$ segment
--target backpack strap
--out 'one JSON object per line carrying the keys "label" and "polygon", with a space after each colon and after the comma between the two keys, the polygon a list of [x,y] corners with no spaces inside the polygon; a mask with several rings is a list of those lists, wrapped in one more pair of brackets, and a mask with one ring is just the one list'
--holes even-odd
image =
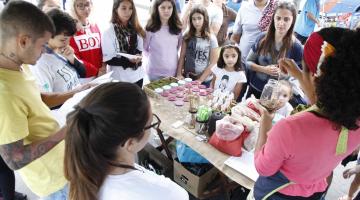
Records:
{"label": "backpack strap", "polygon": [[[348,137],[349,131],[345,126],[341,126],[341,130],[337,140],[336,151],[336,156],[341,155],[346,153],[347,149]],[[304,110],[305,111],[312,112],[317,114],[321,116],[326,118],[322,113],[320,109],[315,105],[314,105],[309,108]]]}
{"label": "backpack strap", "polygon": [[268,193],[267,195],[262,198],[262,200],[265,200],[275,193],[288,186],[292,184],[293,184],[295,183],[291,181],[287,183],[282,185]]}

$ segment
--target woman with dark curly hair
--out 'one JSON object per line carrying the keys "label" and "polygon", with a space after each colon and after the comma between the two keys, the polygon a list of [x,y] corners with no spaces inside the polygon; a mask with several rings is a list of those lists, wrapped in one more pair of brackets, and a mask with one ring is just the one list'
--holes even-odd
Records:
{"label": "woman with dark curly hair", "polygon": [[329,28],[311,35],[304,47],[304,54],[303,71],[296,71],[296,66],[289,64],[288,60],[283,61],[282,66],[283,70],[293,75],[297,75],[308,95],[314,90],[314,99],[315,104],[312,108],[289,117],[279,122],[273,128],[271,124],[274,114],[269,112],[259,104],[256,105],[262,115],[259,135],[255,149],[255,166],[260,175],[255,184],[254,191],[254,199],[274,199],[278,200],[289,199],[321,199],[328,185],[326,179],[341,160],[354,151],[360,144],[360,65],[360,61],[357,57],[360,51],[360,31],[351,31],[343,29],[333,29]]}

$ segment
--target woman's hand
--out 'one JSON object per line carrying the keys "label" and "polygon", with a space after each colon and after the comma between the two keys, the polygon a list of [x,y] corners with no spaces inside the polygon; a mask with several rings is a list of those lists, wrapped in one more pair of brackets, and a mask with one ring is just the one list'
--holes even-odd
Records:
{"label": "woman's hand", "polygon": [[275,76],[276,77],[280,75],[280,70],[278,66],[276,65],[267,65],[269,66],[264,67],[264,73],[265,73],[271,76]]}
{"label": "woman's hand", "polygon": [[[272,120],[274,118],[275,112],[271,112],[270,112],[263,106],[259,103],[259,100],[255,101],[252,102],[254,106],[257,110],[259,110],[261,117],[261,118],[270,119]],[[274,109],[274,111],[278,110],[276,109]]]}
{"label": "woman's hand", "polygon": [[142,60],[142,56],[140,54],[136,54],[137,57],[132,59],[129,59],[129,61],[135,64],[139,64]]}
{"label": "woman's hand", "polygon": [[280,70],[285,74],[288,74],[293,77],[297,79],[301,79],[302,75],[302,73],[300,69],[296,63],[293,59],[285,58],[281,58],[283,59],[279,59],[279,62],[278,60]]}
{"label": "woman's hand", "polygon": [[338,199],[339,200],[351,200],[354,198],[351,196],[345,195],[343,196]]}

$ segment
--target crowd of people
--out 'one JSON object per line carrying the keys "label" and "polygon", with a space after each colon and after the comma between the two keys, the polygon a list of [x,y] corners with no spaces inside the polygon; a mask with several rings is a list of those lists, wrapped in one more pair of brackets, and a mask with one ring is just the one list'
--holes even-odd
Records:
{"label": "crowd of people", "polygon": [[[92,0],[67,0],[64,5],[55,0],[40,0],[37,6],[22,0],[10,0],[0,13],[0,109],[3,113],[0,117],[0,189],[3,200],[26,199],[25,195],[15,192],[15,179],[13,170],[17,170],[26,184],[33,192],[44,200],[133,199],[189,199],[187,192],[168,178],[156,174],[136,164],[135,157],[148,141],[151,128],[159,127],[161,120],[153,113],[148,99],[142,88],[146,78],[152,81],[171,76],[181,79],[188,77],[214,89],[232,92],[237,102],[254,95],[259,99],[265,85],[270,79],[279,79],[283,89],[282,99],[276,110],[283,113],[284,119],[273,125],[274,114],[259,104],[254,104],[261,114],[260,129],[255,149],[255,166],[260,175],[249,198],[282,200],[289,199],[323,199],[331,183],[333,169],[350,154],[357,151],[360,145],[360,59],[360,31],[340,28],[325,28],[313,33],[315,25],[321,26],[319,22],[319,0],[307,0],[300,15],[294,2],[290,0],[250,0],[241,2],[240,10],[232,10],[224,0],[191,0],[179,11],[180,2],[173,0],[152,0],[147,26],[141,27],[134,0],[114,0],[108,27],[103,31],[90,18],[93,5]],[[96,87],[75,108],[68,116],[66,126],[61,128],[51,114],[51,109],[56,109],[75,94],[92,87]],[[351,199],[359,185],[359,167],[343,172],[346,178],[357,174],[345,199]],[[90,81],[106,72],[112,72],[111,77],[120,82],[95,85]],[[312,106],[299,113],[289,116],[292,108],[300,104]]]}

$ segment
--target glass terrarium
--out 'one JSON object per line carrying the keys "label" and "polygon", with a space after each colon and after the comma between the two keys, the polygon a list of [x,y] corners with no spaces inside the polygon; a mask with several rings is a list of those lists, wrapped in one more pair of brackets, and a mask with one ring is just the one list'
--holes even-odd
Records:
{"label": "glass terrarium", "polygon": [[277,107],[279,103],[280,91],[280,86],[278,81],[273,79],[269,79],[267,83],[264,87],[259,101],[261,105],[265,107],[269,112],[273,112]]}

